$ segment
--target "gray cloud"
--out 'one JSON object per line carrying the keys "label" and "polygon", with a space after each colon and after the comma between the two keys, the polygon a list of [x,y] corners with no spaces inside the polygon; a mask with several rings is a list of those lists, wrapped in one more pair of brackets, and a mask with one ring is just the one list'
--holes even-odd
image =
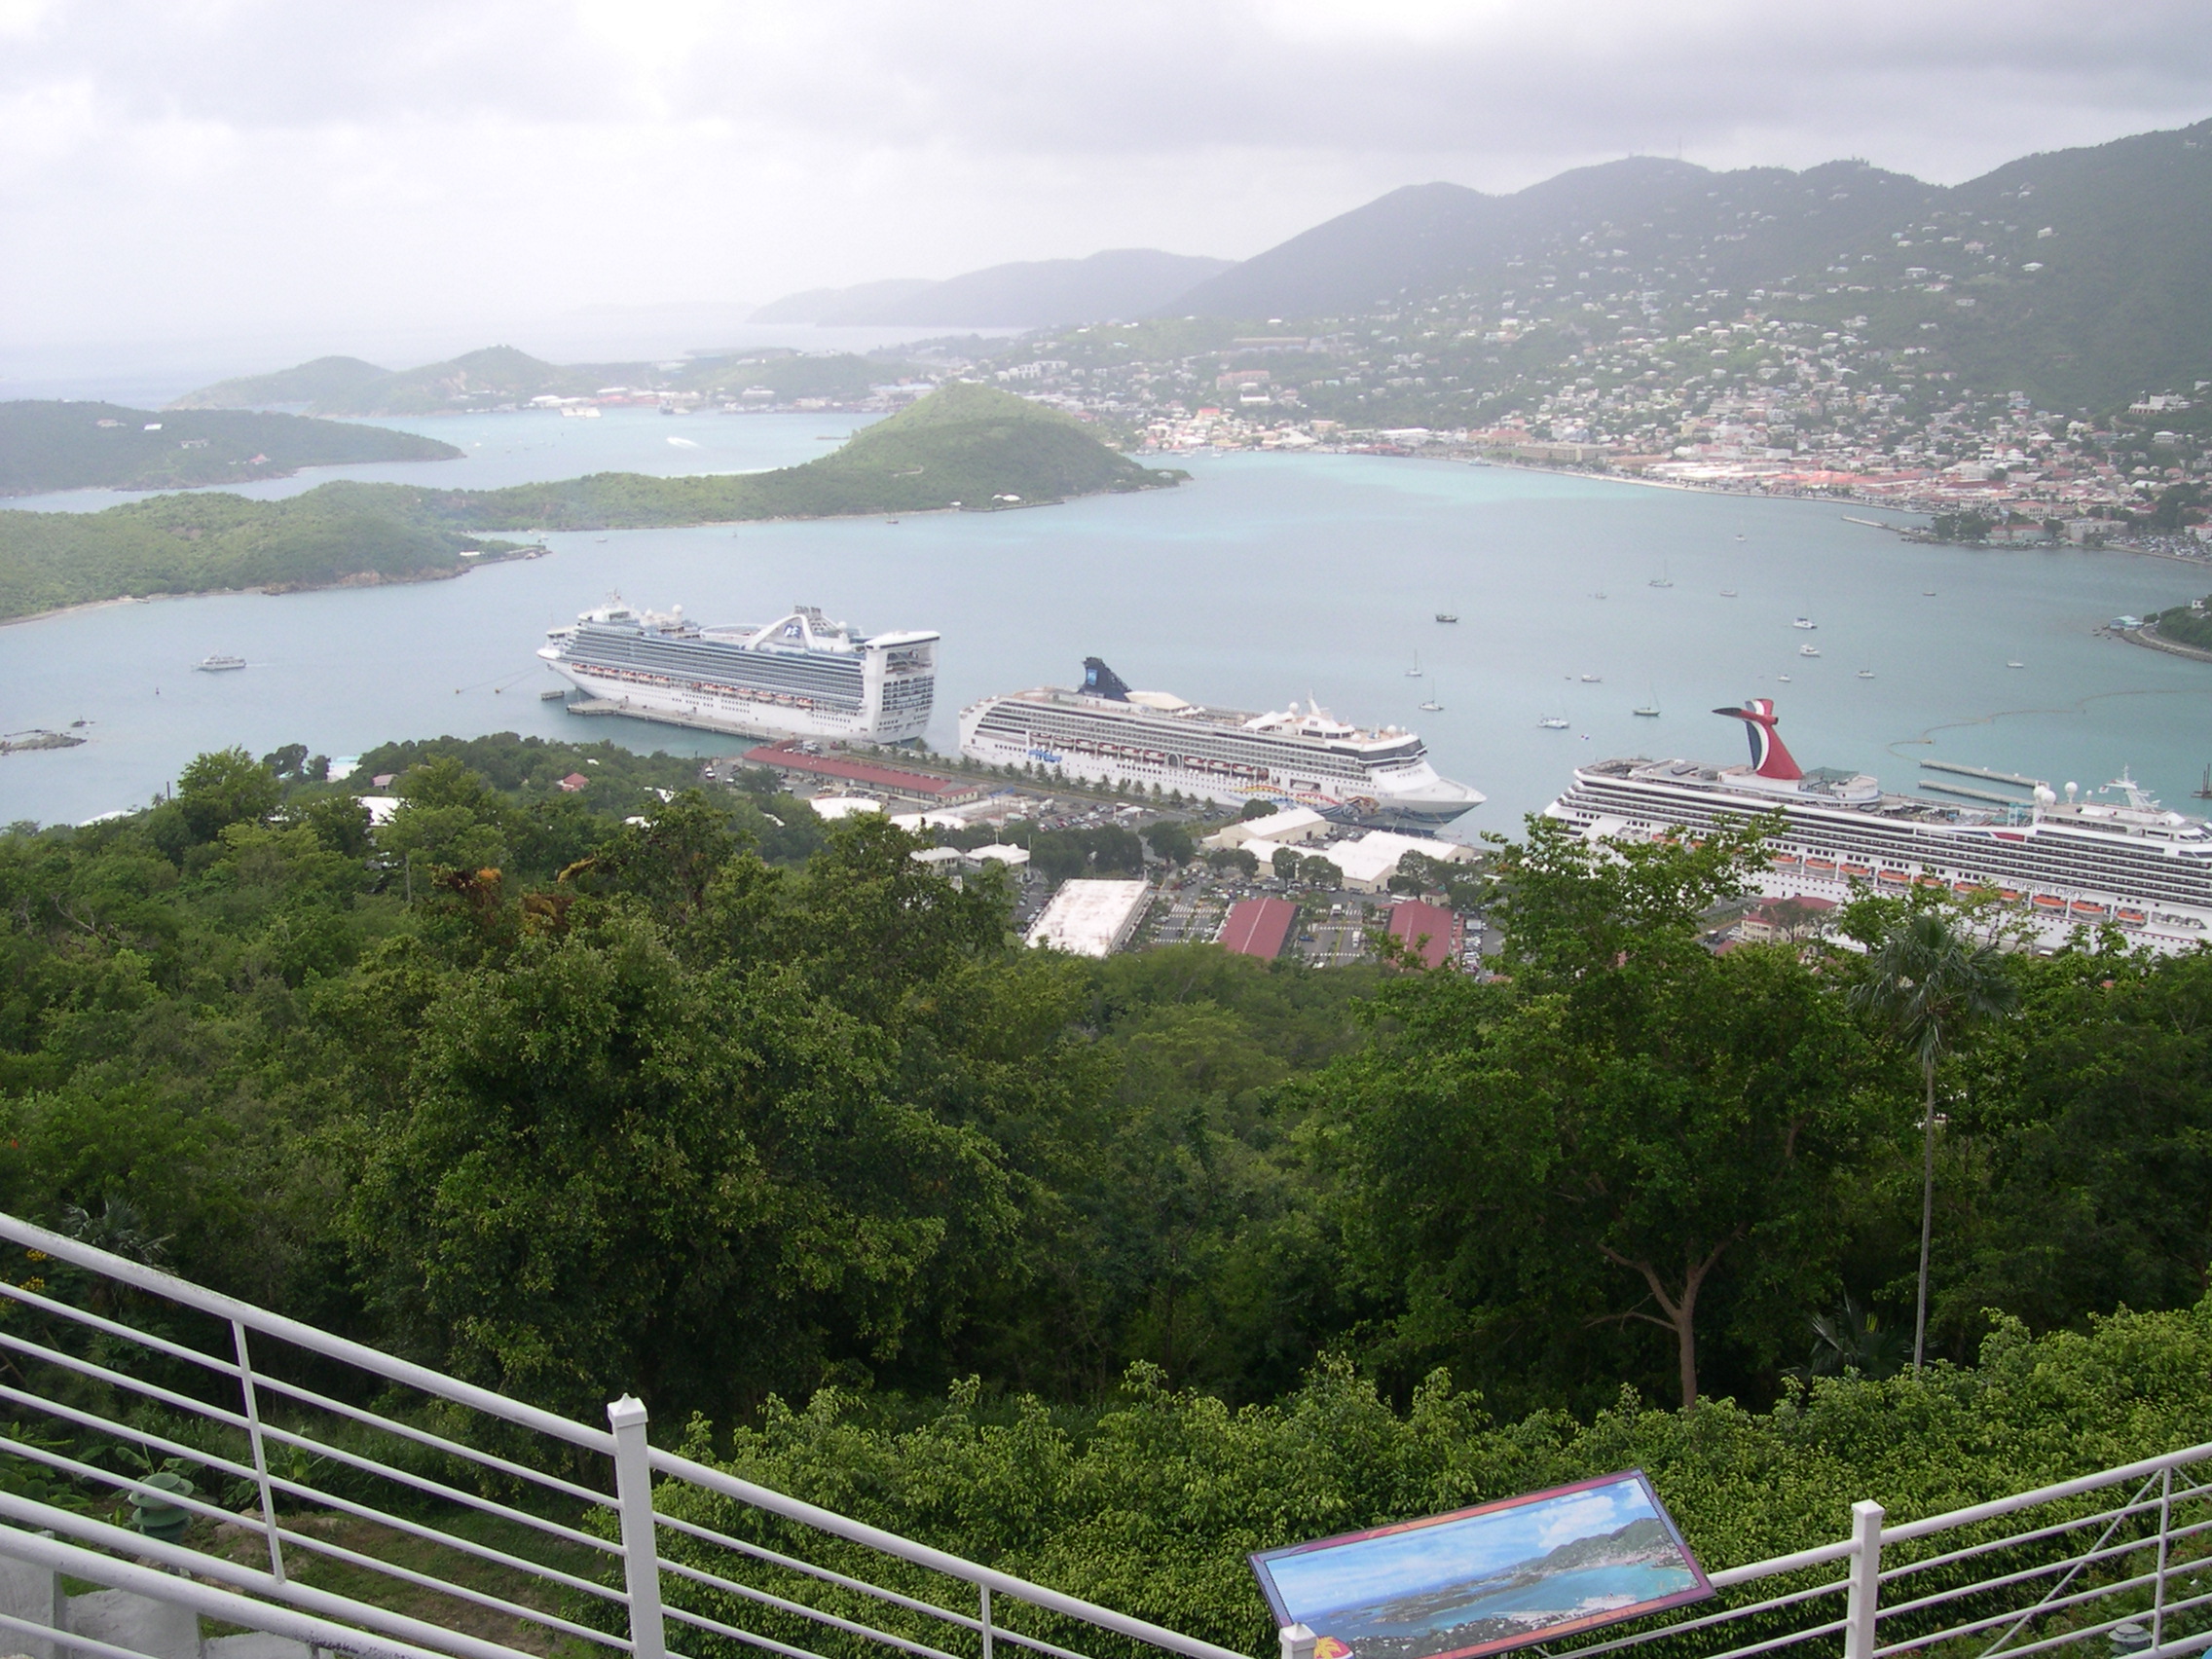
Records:
{"label": "gray cloud", "polygon": [[789,288],[1144,243],[1237,257],[1399,184],[1439,177],[1498,189],[1629,151],[1681,152],[1710,166],[1808,165],[1842,155],[1952,181],[2019,154],[2195,119],[2212,108],[2212,17],[2197,0],[1986,5],[1871,0],[1851,7],[1592,0],[1574,8],[1526,1],[1139,0],[921,5],[854,0],[739,4],[383,0],[374,7],[237,0],[84,6],[0,0],[0,228],[36,257],[0,263],[0,339],[46,340],[357,322],[478,327],[593,301],[766,297]]}

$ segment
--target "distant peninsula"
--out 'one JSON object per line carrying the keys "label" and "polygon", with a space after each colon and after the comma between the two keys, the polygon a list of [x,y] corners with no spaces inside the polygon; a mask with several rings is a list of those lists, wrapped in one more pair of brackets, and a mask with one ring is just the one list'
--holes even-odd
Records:
{"label": "distant peninsula", "polygon": [[226,380],[187,393],[169,406],[172,410],[251,410],[281,406],[328,417],[414,417],[524,409],[544,400],[572,403],[671,401],[687,405],[710,399],[745,409],[861,402],[878,383],[912,377],[916,365],[848,353],[803,354],[786,350],[705,351],[675,365],[639,362],[554,364],[508,346],[494,346],[413,368],[392,371],[351,356],[324,357],[273,373]]}
{"label": "distant peninsula", "polygon": [[102,600],[256,588],[272,590],[434,579],[535,549],[486,533],[596,530],[939,510],[1005,510],[1084,496],[1171,487],[1187,474],[1144,468],[1108,446],[1071,418],[979,384],[954,384],[860,432],[834,453],[800,465],[756,474],[665,478],[620,472],[489,491],[437,491],[416,486],[334,482],[283,500],[258,501],[225,494],[166,495],[94,513],[0,512],[0,618],[14,618]]}
{"label": "distant peninsula", "polygon": [[418,434],[286,414],[220,410],[153,412],[101,402],[22,400],[0,402],[0,497],[98,487],[150,491],[241,483],[289,475],[302,467],[363,462],[451,460],[463,452],[449,444]]}
{"label": "distant peninsula", "polygon": [[952,383],[857,434],[831,454],[800,465],[758,473],[667,478],[618,472],[490,491],[407,490],[411,510],[461,530],[593,530],[950,509],[986,510],[1173,486],[1187,473],[1145,468],[1105,444],[1076,419],[1000,390],[972,383]]}

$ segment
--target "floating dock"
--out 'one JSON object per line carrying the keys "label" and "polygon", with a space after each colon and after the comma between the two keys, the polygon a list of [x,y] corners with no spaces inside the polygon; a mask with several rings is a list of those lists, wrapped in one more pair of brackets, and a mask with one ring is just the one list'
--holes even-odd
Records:
{"label": "floating dock", "polygon": [[1922,759],[1917,763],[1925,769],[1976,778],[2032,789],[2046,781],[1976,767],[1930,759]]}

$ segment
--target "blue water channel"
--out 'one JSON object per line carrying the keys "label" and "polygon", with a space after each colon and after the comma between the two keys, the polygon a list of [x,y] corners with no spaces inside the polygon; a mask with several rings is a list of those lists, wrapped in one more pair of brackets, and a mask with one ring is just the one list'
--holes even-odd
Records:
{"label": "blue water channel", "polygon": [[[933,628],[943,635],[933,743],[951,749],[960,706],[988,692],[1074,681],[1087,654],[1102,655],[1132,684],[1251,710],[1312,696],[1341,717],[1417,727],[1443,770],[1491,795],[1456,831],[1511,830],[1559,792],[1573,764],[1616,753],[1736,760],[1741,730],[1709,711],[1746,696],[1772,696],[1800,761],[1873,771],[1892,789],[1918,787],[1923,757],[2099,786],[2126,767],[2171,804],[2187,807],[2212,753],[2212,668],[2100,636],[2099,624],[2212,590],[2206,567],[2114,553],[1918,547],[1845,518],[1880,516],[1837,503],[1755,500],[1443,461],[1232,453],[1182,460],[1196,477],[1181,489],[1021,511],[555,535],[553,556],[421,585],[297,594],[214,596],[92,608],[0,628],[0,733],[87,721],[85,747],[0,756],[0,820],[74,821],[145,802],[197,751],[238,742],[259,754],[290,740],[343,756],[388,738],[519,730],[694,753],[729,753],[737,740],[619,719],[571,717],[536,694],[556,683],[532,655],[546,630],[611,591],[709,622],[762,620],[800,601],[873,629]],[[249,490],[274,495],[343,475],[490,485],[602,470],[723,471],[787,463],[826,452],[855,422],[830,415],[663,418],[640,409],[586,421],[533,414],[398,422],[464,447],[464,461],[331,469]],[[190,665],[218,650],[246,657],[245,672],[200,675]],[[20,506],[105,504],[87,493]]]}

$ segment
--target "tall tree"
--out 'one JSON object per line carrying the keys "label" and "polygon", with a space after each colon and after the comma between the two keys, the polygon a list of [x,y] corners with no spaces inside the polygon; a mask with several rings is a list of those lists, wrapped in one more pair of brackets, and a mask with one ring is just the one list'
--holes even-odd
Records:
{"label": "tall tree", "polygon": [[1938,1061],[1958,1049],[1975,1025],[2009,1014],[2017,1003],[2017,990],[2006,973],[1998,944],[1972,940],[1951,917],[1936,909],[1912,909],[1896,914],[1872,944],[1863,976],[1849,992],[1854,1007],[1883,1022],[1896,1042],[1913,1053],[1921,1068],[1924,1087],[1922,1224],[1919,1249],[1913,1367],[1916,1377],[1923,1368],[1928,1309],[1935,1182],[1936,1078]]}
{"label": "tall tree", "polygon": [[1346,1222],[1375,1292],[1397,1303],[1396,1329],[1409,1361],[1453,1357],[1482,1373],[1517,1351],[1565,1376],[1588,1373],[1590,1332],[1643,1323],[1666,1332],[1683,1405],[1700,1396],[1701,1340],[1714,1326],[1714,1294],[1723,1279],[1740,1351],[1772,1364],[1778,1315],[1799,1309],[1822,1278],[1835,1173],[1856,1156],[1862,1042],[1843,1009],[1792,949],[1752,947],[1716,957],[1699,940],[1700,917],[1717,898],[1741,888],[1756,836],[1715,836],[1700,847],[1660,843],[1592,847],[1541,822],[1501,860],[1511,988],[1408,980],[1383,991],[1373,1047],[1338,1068],[1336,1091],[1356,1174]]}

